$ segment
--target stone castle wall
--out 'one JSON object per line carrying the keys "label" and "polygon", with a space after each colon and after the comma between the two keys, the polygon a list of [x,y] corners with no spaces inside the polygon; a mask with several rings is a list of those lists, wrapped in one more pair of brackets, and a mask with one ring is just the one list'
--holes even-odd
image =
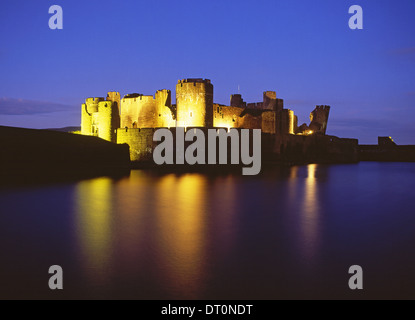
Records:
{"label": "stone castle wall", "polygon": [[121,128],[147,128],[168,127],[175,126],[175,118],[171,108],[171,90],[158,90],[155,95],[155,97],[147,95],[135,94],[130,94],[123,97],[121,101]]}
{"label": "stone castle wall", "polygon": [[152,161],[152,153],[156,144],[153,141],[153,134],[156,129],[150,128],[146,128],[142,129],[138,128],[121,128],[117,130],[117,144],[128,144],[130,148],[130,161]]}

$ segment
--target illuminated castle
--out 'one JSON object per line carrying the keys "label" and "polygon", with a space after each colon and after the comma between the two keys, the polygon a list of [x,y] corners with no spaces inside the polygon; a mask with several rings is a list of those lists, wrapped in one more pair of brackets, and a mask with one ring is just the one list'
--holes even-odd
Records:
{"label": "illuminated castle", "polygon": [[213,85],[209,79],[184,79],[177,82],[176,89],[176,104],[172,104],[171,91],[165,89],[156,91],[155,95],[151,96],[135,93],[126,95],[121,99],[119,92],[109,92],[106,98],[87,98],[82,107],[82,114],[81,133],[85,135],[92,135],[116,143],[126,143],[130,146],[131,160],[139,160],[143,155],[148,154],[153,145],[152,134],[156,128],[167,127],[167,128],[182,127],[227,128],[261,129],[263,133],[282,136],[287,135],[296,135],[325,134],[326,130],[330,106],[318,106],[310,115],[311,122],[309,126],[305,124],[297,127],[297,118],[292,110],[284,109],[283,100],[276,97],[276,93],[272,91],[263,92],[263,101],[256,103],[245,103],[240,94],[232,94],[229,106],[213,103]]}

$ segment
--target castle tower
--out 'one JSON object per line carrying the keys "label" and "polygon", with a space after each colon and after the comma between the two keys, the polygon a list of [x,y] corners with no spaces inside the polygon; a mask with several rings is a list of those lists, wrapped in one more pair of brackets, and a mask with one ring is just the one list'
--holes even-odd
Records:
{"label": "castle tower", "polygon": [[96,98],[87,98],[84,105],[82,103],[81,122],[81,133],[85,135],[90,135],[98,137],[111,142],[116,142],[116,135],[115,131],[119,126],[119,116],[118,107],[116,102],[108,101],[101,97]]}
{"label": "castle tower", "polygon": [[281,109],[283,110],[277,112],[276,117],[277,117],[276,126],[276,133],[280,135],[289,134],[294,134],[295,118],[294,113],[292,110],[288,109]]}
{"label": "castle tower", "polygon": [[318,132],[324,134],[326,134],[327,125],[329,116],[330,106],[324,105],[317,105],[315,109],[310,113],[310,119],[311,123],[310,123],[309,127],[314,133]]}
{"label": "castle tower", "polygon": [[95,125],[98,129],[98,137],[111,142],[116,142],[116,130],[119,126],[119,118],[118,107],[115,102],[109,101],[100,101],[98,105],[97,123]]}
{"label": "castle tower", "polygon": [[176,86],[176,97],[177,119],[177,126],[184,127],[207,127],[209,128],[213,126],[213,86],[209,79],[202,79],[189,79],[179,80]]}
{"label": "castle tower", "polygon": [[95,135],[96,130],[97,129],[93,127],[93,114],[97,112],[98,112],[98,105],[100,101],[104,101],[104,98],[100,97],[95,97],[97,98],[88,98],[86,99],[84,104],[82,104],[81,117],[81,133],[84,135]]}
{"label": "castle tower", "polygon": [[263,108],[266,109],[276,110],[277,104],[276,92],[274,91],[267,91],[263,92]]}
{"label": "castle tower", "polygon": [[242,97],[241,94],[232,94],[230,100],[230,106],[235,107],[246,107],[246,103],[244,102]]}
{"label": "castle tower", "polygon": [[116,106],[118,109],[119,112],[120,108],[120,103],[121,99],[120,94],[119,92],[109,92],[108,91],[106,100],[108,101],[112,101],[114,106]]}
{"label": "castle tower", "polygon": [[[114,128],[114,131],[118,128],[120,127],[120,105],[121,97],[119,92],[109,92],[108,91],[106,100],[112,102],[112,114],[111,119],[112,123],[111,124],[112,128]],[[113,142],[116,142],[116,137],[113,137]]]}

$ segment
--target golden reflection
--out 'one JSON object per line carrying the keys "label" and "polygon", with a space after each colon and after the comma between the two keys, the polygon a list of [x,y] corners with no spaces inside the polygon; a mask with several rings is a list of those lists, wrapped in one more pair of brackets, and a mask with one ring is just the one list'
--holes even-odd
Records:
{"label": "golden reflection", "polygon": [[160,263],[165,269],[162,275],[167,278],[165,280],[173,290],[181,295],[187,294],[189,298],[195,297],[203,285],[203,280],[201,276],[203,272],[204,255],[205,245],[205,213],[207,209],[206,192],[206,177],[198,174],[188,174],[178,177],[172,174],[162,177],[156,191],[160,201],[156,203],[156,207],[159,231],[157,238],[160,244]]}
{"label": "golden reflection", "polygon": [[304,201],[303,214],[302,212],[301,222],[303,237],[303,244],[304,253],[308,261],[312,261],[315,256],[318,244],[318,234],[319,206],[317,184],[316,176],[317,164],[311,164],[307,166],[307,177],[305,181]]}
{"label": "golden reflection", "polygon": [[76,197],[77,214],[76,229],[80,245],[80,250],[82,254],[82,263],[84,263],[88,278],[92,280],[95,285],[101,285],[106,283],[111,267],[111,259],[112,253],[111,240],[111,222],[112,200],[112,183],[111,179],[104,177],[85,181],[78,183]]}
{"label": "golden reflection", "polygon": [[298,183],[297,185],[298,179],[298,174],[299,166],[294,166],[290,167],[290,173],[288,181],[288,193],[290,202],[294,203],[297,202],[297,193]]}
{"label": "golden reflection", "polygon": [[144,261],[142,257],[145,253],[146,246],[145,243],[146,230],[149,229],[146,213],[151,212],[153,193],[151,186],[151,179],[144,171],[138,170],[132,170],[129,177],[124,178],[116,183],[114,192],[115,198],[114,205],[116,209],[113,213],[116,219],[114,226],[117,230],[116,252],[118,265],[122,272],[129,275],[142,266]]}

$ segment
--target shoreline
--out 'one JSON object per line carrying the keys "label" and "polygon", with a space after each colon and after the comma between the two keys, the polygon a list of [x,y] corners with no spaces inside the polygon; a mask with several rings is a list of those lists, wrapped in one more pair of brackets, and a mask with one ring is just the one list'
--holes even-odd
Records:
{"label": "shoreline", "polygon": [[[0,126],[0,146],[2,153],[0,160],[0,184],[2,188],[12,185],[75,181],[103,176],[113,177],[117,179],[129,175],[130,171],[135,169],[156,171],[162,173],[186,173],[199,172],[208,174],[227,173],[233,173],[242,175],[242,168],[246,168],[252,165],[210,164],[157,165],[153,160],[151,151],[140,161],[130,161],[131,148],[126,144],[115,144],[95,137],[48,130],[18,128]],[[261,171],[271,168],[313,164],[342,164],[357,163],[361,161],[400,162],[415,162],[415,146],[399,146],[393,143],[373,145],[359,145],[356,139],[343,139],[332,136],[312,136],[308,137],[288,136],[272,136],[265,134],[263,138],[263,143],[261,161]]]}

